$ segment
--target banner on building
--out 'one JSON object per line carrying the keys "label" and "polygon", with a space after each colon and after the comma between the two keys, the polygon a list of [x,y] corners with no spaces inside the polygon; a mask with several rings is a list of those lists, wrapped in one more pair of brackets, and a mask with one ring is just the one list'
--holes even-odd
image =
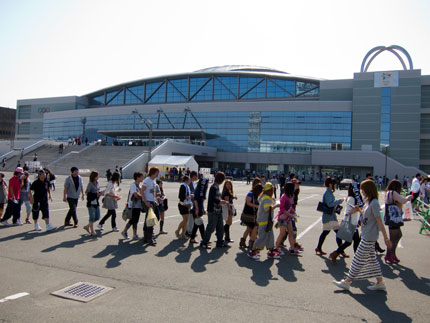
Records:
{"label": "banner on building", "polygon": [[399,85],[399,72],[397,71],[389,71],[387,72],[374,72],[374,86],[375,88],[386,87],[398,87]]}

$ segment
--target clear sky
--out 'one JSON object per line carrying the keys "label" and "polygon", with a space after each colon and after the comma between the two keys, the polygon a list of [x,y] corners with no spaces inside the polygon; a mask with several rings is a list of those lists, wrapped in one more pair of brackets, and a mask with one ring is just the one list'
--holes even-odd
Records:
{"label": "clear sky", "polygon": [[[414,67],[422,70],[422,74],[430,74],[430,0],[389,1],[309,0],[305,1],[237,0],[165,0],[0,0],[0,106],[15,108],[17,99],[62,96],[83,95],[112,85],[153,76],[187,72],[218,65],[256,65],[274,68],[294,74],[329,79],[350,78],[360,70],[361,62],[368,50],[379,45],[387,46],[394,44],[404,47],[412,56]],[[401,64],[391,53],[383,52],[372,64],[370,70],[390,70],[401,69]]]}

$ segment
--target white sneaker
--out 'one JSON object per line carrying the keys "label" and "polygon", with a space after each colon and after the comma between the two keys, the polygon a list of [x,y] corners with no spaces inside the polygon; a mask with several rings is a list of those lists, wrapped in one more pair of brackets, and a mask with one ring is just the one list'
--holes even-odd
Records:
{"label": "white sneaker", "polygon": [[51,224],[47,224],[46,229],[46,231],[51,231],[56,229],[56,227]]}
{"label": "white sneaker", "polygon": [[345,290],[349,290],[350,288],[351,283],[344,279],[345,280],[337,281],[333,281],[334,284],[339,287]]}
{"label": "white sneaker", "polygon": [[368,286],[367,285],[367,289],[377,291],[375,290],[386,291],[386,287],[384,282],[380,282],[382,283],[375,283],[377,284],[373,283],[372,285]]}
{"label": "white sneaker", "polygon": [[122,230],[121,234],[124,238],[125,239],[129,239],[127,232],[123,231]]}
{"label": "white sneaker", "polygon": [[116,227],[115,227],[111,230],[114,232],[119,232],[119,229]]}
{"label": "white sneaker", "polygon": [[42,230],[39,224],[36,223],[35,226],[35,231],[42,231]]}
{"label": "white sneaker", "polygon": [[7,220],[5,221],[0,222],[3,226],[10,226],[9,222]]}
{"label": "white sneaker", "polygon": [[23,225],[20,221],[19,219],[18,219],[15,224],[16,226],[20,226]]}
{"label": "white sneaker", "polygon": [[97,226],[99,229],[99,230],[103,231],[104,229],[103,225],[98,224]]}

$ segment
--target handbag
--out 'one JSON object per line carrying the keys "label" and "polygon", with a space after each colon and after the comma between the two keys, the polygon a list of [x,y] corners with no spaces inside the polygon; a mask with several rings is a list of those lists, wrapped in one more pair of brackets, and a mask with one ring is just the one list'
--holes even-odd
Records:
{"label": "handbag", "polygon": [[168,200],[166,197],[163,201],[163,207],[164,211],[167,211],[168,209]]}
{"label": "handbag", "polygon": [[[403,212],[398,205],[397,206],[392,198],[392,203],[386,203],[385,208],[384,224],[389,226],[392,227],[399,227],[404,225],[403,222]],[[387,200],[389,200],[390,192],[392,197],[392,192],[391,190],[388,194]]]}
{"label": "handbag", "polygon": [[146,219],[146,226],[148,227],[152,227],[158,225],[159,222],[154,211],[152,207],[150,208],[148,208],[148,215]]}
{"label": "handbag", "polygon": [[352,242],[352,238],[356,229],[356,225],[352,224],[351,219],[351,215],[346,215],[344,220],[341,221],[338,231],[335,236],[340,239],[348,242]]}
{"label": "handbag", "polygon": [[128,204],[126,204],[124,209],[122,213],[122,217],[124,221],[127,221],[131,219],[132,217],[132,209],[128,207]]}
{"label": "handbag", "polygon": [[107,196],[102,199],[102,208],[108,209],[109,210],[116,209],[118,207],[117,202],[115,199],[109,196]]}
{"label": "handbag", "polygon": [[328,207],[325,203],[321,202],[319,202],[317,206],[317,211],[322,212],[328,214],[332,214],[334,210],[334,207]]}

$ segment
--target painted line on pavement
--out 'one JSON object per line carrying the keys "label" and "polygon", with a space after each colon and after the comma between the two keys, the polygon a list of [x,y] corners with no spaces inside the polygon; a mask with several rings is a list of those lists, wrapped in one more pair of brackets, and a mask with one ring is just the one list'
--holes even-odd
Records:
{"label": "painted line on pavement", "polygon": [[319,223],[320,223],[322,216],[320,217],[312,224],[308,227],[302,232],[297,236],[297,240],[301,239],[304,235],[305,235],[311,230]]}
{"label": "painted line on pavement", "polygon": [[[64,209],[59,209],[49,210],[50,212],[63,211],[69,210],[69,208],[62,208]],[[81,206],[83,207],[77,207],[77,209],[81,209],[86,207]]]}
{"label": "painted line on pavement", "polygon": [[26,292],[22,292],[22,293],[15,294],[10,296],[8,296],[2,299],[0,299],[0,303],[3,303],[8,301],[13,300],[29,295],[30,294]]}

